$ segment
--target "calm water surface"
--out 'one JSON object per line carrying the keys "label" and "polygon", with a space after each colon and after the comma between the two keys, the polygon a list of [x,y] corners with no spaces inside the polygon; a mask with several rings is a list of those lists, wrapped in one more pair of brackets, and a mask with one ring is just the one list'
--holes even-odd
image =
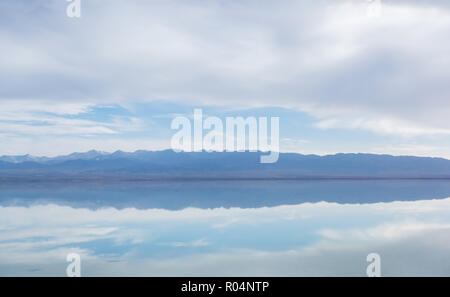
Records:
{"label": "calm water surface", "polygon": [[450,182],[437,180],[329,181],[311,181],[222,181],[91,183],[18,183],[0,184],[0,275],[39,276],[65,276],[66,254],[75,252],[82,256],[82,276],[128,275],[165,276],[364,276],[367,267],[366,256],[373,251],[381,255],[383,276],[450,275],[450,197]]}

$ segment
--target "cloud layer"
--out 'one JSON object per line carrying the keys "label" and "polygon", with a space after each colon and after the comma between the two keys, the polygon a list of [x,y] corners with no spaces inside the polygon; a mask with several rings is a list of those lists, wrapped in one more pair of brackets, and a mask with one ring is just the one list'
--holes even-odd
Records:
{"label": "cloud layer", "polygon": [[[446,137],[450,132],[448,117],[450,110],[450,40],[450,9],[446,1],[383,1],[379,17],[370,17],[367,12],[369,3],[365,1],[205,1],[117,1],[82,1],[82,18],[70,19],[65,14],[67,2],[54,0],[44,4],[37,1],[3,1],[0,5],[0,51],[0,100],[6,104],[23,100],[45,103],[44,110],[62,104],[73,104],[73,113],[84,105],[117,103],[125,106],[133,102],[161,100],[196,106],[216,105],[234,108],[276,106],[307,112],[318,120],[317,127],[324,129],[338,129],[363,130],[380,134],[412,137],[426,135]],[[83,133],[114,133],[114,128],[94,125],[73,132]],[[0,121],[8,118],[0,114]]]}

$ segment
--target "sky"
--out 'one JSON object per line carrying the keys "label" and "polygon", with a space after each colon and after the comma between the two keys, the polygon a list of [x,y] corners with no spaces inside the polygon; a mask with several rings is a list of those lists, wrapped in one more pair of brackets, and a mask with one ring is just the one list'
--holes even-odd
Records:
{"label": "sky", "polygon": [[91,150],[111,151],[157,150],[170,148],[170,140],[175,132],[169,128],[172,119],[179,115],[191,117],[195,108],[202,108],[204,114],[221,118],[228,116],[280,117],[280,151],[323,155],[343,152],[450,157],[450,55],[450,5],[448,1],[400,0],[396,1],[376,0],[329,1],[205,0],[145,0],[81,0],[81,18],[70,18],[65,14],[69,2],[62,0],[2,0],[0,6],[0,155],[18,155],[27,154],[51,156]]}

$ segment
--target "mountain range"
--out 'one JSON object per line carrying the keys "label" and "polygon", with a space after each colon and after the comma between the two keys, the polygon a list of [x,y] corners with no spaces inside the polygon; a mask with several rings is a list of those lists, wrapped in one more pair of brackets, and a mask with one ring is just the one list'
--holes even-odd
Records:
{"label": "mountain range", "polygon": [[329,178],[443,178],[450,178],[450,160],[439,158],[366,154],[339,154],[322,156],[291,153],[280,153],[278,162],[271,164],[262,164],[258,161],[262,152],[185,152],[177,153],[171,150],[157,151],[141,151],[129,152],[118,151],[111,153],[92,151],[55,157],[37,157],[28,155],[20,156],[0,156],[0,180],[81,179],[128,179],[132,180],[147,179],[282,179]]}

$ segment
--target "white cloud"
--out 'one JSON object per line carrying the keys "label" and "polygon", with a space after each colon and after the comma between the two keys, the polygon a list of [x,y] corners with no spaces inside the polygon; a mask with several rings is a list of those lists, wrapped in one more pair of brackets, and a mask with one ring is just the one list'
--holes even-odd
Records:
{"label": "white cloud", "polygon": [[[0,28],[0,43],[6,59],[0,60],[0,100],[27,99],[55,113],[80,113],[93,104],[105,103],[162,100],[194,105],[219,105],[239,107],[281,106],[308,112],[318,119],[318,127],[365,130],[381,134],[410,136],[431,135],[448,135],[450,128],[448,113],[450,109],[450,61],[449,57],[450,11],[445,2],[424,3],[415,1],[384,2],[381,18],[367,18],[364,1],[294,1],[200,2],[116,1],[100,2],[88,1],[83,5],[84,16],[78,20],[69,19],[64,14],[66,3],[54,0],[44,5],[28,4],[39,8],[24,10],[23,3],[7,1],[2,4],[2,18],[12,14],[17,19]],[[110,133],[115,128],[94,126],[88,131],[74,131],[74,133]]]}
{"label": "white cloud", "polygon": [[[142,130],[144,126],[141,119],[131,116],[126,116],[110,115],[110,120],[95,120],[93,109],[97,107],[104,107],[92,103],[78,102],[45,101],[25,100],[6,100],[0,111],[0,138],[4,144],[1,149],[1,153],[10,153],[14,154],[30,152],[29,148],[36,145],[38,143],[33,153],[44,155],[54,155],[52,148],[47,145],[52,142],[54,149],[59,150],[59,153],[69,153],[76,149],[86,148],[90,150],[89,146],[82,143],[95,136],[104,135],[118,135]],[[78,136],[78,143],[73,146],[63,144],[63,139],[69,139],[70,143],[70,136],[75,143]],[[80,116],[93,113],[92,119],[84,119]],[[38,149],[39,145],[47,148],[42,150]],[[91,147],[97,144],[91,143]],[[105,145],[104,149],[109,149]]]}
{"label": "white cloud", "polygon": [[82,137],[78,135],[69,136],[65,135],[60,135],[33,137],[25,137],[6,135],[0,135],[0,140],[3,144],[1,150],[1,155],[23,155],[31,153],[37,156],[47,156],[52,157],[69,154],[75,152],[86,152],[92,150],[111,152],[119,150],[130,152],[142,149],[147,150],[162,150],[170,147],[170,140],[139,137],[129,139],[120,137],[110,138],[99,137],[99,135],[86,135]]}
{"label": "white cloud", "polygon": [[175,247],[202,247],[210,245],[211,244],[203,239],[199,239],[191,242],[172,242],[167,244],[167,245]]}
{"label": "white cloud", "polygon": [[382,118],[374,119],[376,118],[368,119],[361,118],[357,119],[330,118],[328,119],[319,120],[316,124],[317,127],[323,129],[329,129],[336,128],[368,130],[383,135],[397,135],[405,137],[409,137],[423,135],[434,135],[439,134],[446,135],[450,135],[450,129],[446,129],[424,126],[413,122],[409,122],[395,119]]}

